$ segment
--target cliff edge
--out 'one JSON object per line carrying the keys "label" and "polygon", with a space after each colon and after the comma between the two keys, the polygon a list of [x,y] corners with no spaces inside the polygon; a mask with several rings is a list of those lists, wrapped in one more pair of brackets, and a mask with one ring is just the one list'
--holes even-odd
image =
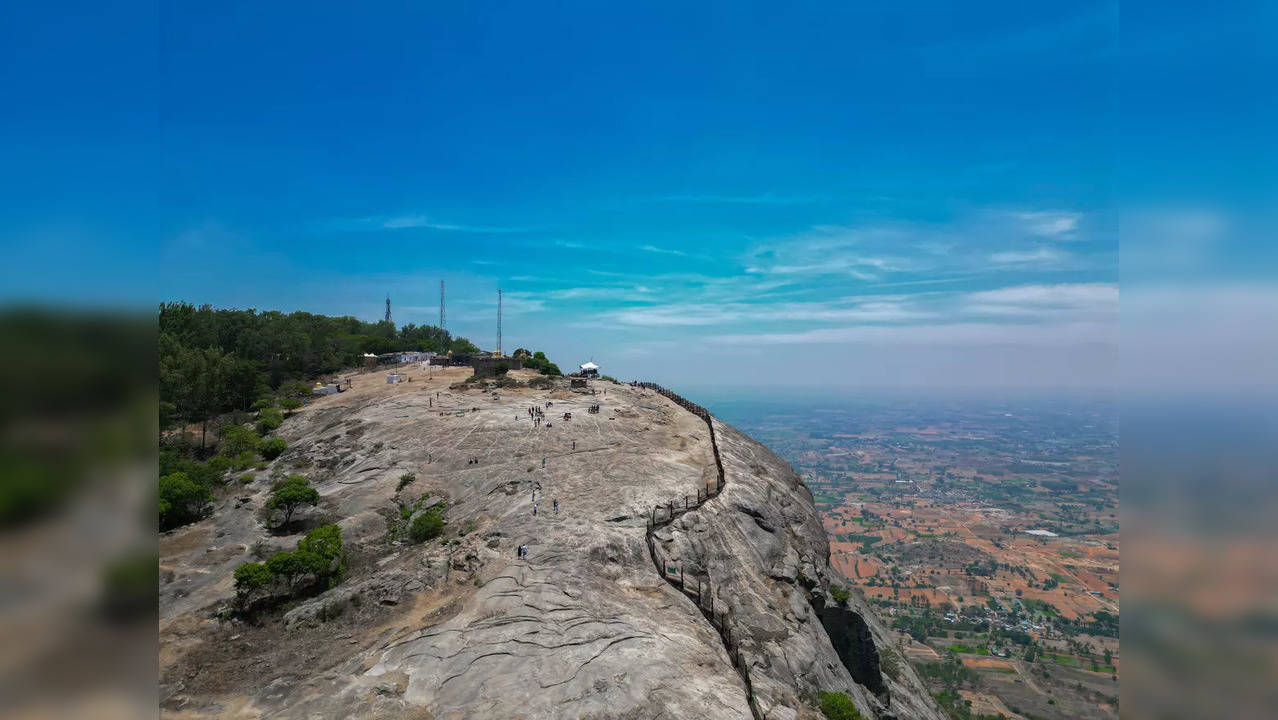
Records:
{"label": "cliff edge", "polygon": [[[828,541],[807,488],[784,461],[748,437],[666,390],[599,381],[585,392],[514,372],[504,388],[462,382],[464,371],[452,369],[389,386],[375,373],[358,376],[352,390],[314,402],[279,429],[290,450],[218,500],[212,517],[161,536],[160,635],[161,710],[165,717],[292,718],[817,718],[816,692],[844,691],[869,718],[944,718],[870,609],[854,593],[845,606],[831,600]],[[347,576],[336,587],[254,619],[234,617],[232,573],[238,564],[296,544],[303,532],[325,522],[341,527],[347,553]],[[283,530],[270,530],[262,516],[274,470],[305,473],[322,496],[320,505]],[[406,518],[442,500],[447,503],[445,536],[416,544],[401,532]]]}

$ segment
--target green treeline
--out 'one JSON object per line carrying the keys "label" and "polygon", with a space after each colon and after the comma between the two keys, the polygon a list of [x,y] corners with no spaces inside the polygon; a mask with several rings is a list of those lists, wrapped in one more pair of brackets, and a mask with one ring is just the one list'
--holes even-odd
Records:
{"label": "green treeline", "polygon": [[[398,329],[390,321],[364,322],[352,317],[332,317],[305,312],[283,313],[276,311],[230,310],[179,303],[163,303],[159,308],[160,427],[168,428],[180,423],[202,423],[221,413],[249,410],[257,399],[288,384],[302,382],[358,364],[362,354],[414,350],[468,354],[480,352],[474,344],[437,327],[408,325]],[[306,392],[300,385],[286,388],[285,396]]]}

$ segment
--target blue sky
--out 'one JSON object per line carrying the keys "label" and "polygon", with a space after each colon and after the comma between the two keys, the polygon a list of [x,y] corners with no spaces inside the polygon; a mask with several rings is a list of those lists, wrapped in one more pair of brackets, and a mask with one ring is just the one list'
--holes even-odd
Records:
{"label": "blue sky", "polygon": [[[3,159],[20,171],[4,188],[12,201],[0,214],[20,261],[3,272],[9,297],[48,293],[17,268],[29,263],[62,266],[68,300],[152,303],[160,299],[379,318],[389,292],[397,323],[436,321],[439,280],[448,281],[448,328],[488,348],[494,344],[496,288],[505,290],[505,345],[542,348],[566,367],[592,358],[617,375],[695,386],[747,385],[1104,387],[1112,382],[1116,358],[1119,241],[1116,202],[1118,11],[1116,3],[917,3],[895,8],[817,4],[783,11],[773,3],[657,3],[642,8],[583,2],[350,4],[172,3],[68,18],[24,17],[5,24],[6,60],[40,52],[39,80],[20,72],[6,79],[26,98],[1,119]],[[777,374],[777,364],[797,360],[821,371]]]}

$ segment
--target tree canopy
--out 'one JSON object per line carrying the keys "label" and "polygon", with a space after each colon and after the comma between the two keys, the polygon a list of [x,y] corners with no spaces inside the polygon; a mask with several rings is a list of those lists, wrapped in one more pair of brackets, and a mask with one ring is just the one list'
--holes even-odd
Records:
{"label": "tree canopy", "polygon": [[365,322],[352,317],[331,317],[312,313],[221,309],[174,302],[159,305],[159,337],[161,426],[204,421],[214,415],[235,410],[248,410],[264,395],[278,388],[285,396],[305,392],[309,386],[303,381],[359,364],[362,354],[412,350],[475,354],[480,350],[465,338],[455,338],[440,327],[408,325],[398,329],[390,321]]}
{"label": "tree canopy", "polygon": [[299,475],[288,476],[285,481],[277,484],[268,503],[268,509],[283,511],[283,518],[279,526],[287,525],[295,511],[302,505],[314,505],[318,503],[319,497],[318,491],[310,486],[306,477]]}
{"label": "tree canopy", "polygon": [[193,480],[184,472],[174,472],[160,477],[158,484],[159,492],[158,505],[160,529],[165,530],[194,521],[202,517],[212,499],[212,495],[205,486]]}

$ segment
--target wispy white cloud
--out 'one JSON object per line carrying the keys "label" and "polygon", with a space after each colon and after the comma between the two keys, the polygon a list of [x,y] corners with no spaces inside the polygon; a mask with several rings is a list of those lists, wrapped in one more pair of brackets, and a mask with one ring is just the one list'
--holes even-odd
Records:
{"label": "wispy white cloud", "polygon": [[1039,247],[1032,250],[1017,250],[992,253],[989,257],[990,262],[1002,265],[1048,265],[1057,264],[1066,256],[1059,251],[1045,247]]}
{"label": "wispy white cloud", "polygon": [[747,272],[760,275],[850,276],[862,280],[876,280],[886,273],[903,272],[918,268],[917,262],[903,256],[892,255],[865,249],[871,247],[881,248],[900,245],[908,236],[899,229],[887,227],[858,227],[831,225],[817,225],[801,233],[772,239],[755,247],[747,258]]}
{"label": "wispy white cloud", "polygon": [[687,256],[686,252],[678,250],[662,248],[651,245],[642,245],[639,249],[647,252],[661,254],[680,256]]}
{"label": "wispy white cloud", "polygon": [[932,311],[916,307],[893,298],[867,300],[826,302],[786,303],[673,303],[626,308],[603,313],[602,320],[623,325],[653,327],[729,325],[735,323],[800,322],[847,322],[870,323],[918,320],[936,316]]}
{"label": "wispy white cloud", "polygon": [[1005,345],[1054,347],[1093,344],[1117,346],[1117,325],[1110,323],[1086,322],[1071,322],[1051,324],[970,323],[895,325],[868,325],[848,327],[820,328],[797,332],[720,334],[704,338],[710,344],[733,345],[854,344],[858,345],[967,346],[986,348]]}
{"label": "wispy white cloud", "polygon": [[1109,317],[1116,321],[1118,310],[1119,290],[1117,285],[1102,283],[1076,283],[1072,284],[1042,284],[1015,286],[993,290],[968,293],[962,296],[961,310],[978,314],[1022,317],[1067,314],[1075,318],[1088,317]]}
{"label": "wispy white cloud", "polygon": [[1025,229],[1034,235],[1048,239],[1059,240],[1073,239],[1082,217],[1082,213],[1059,211],[1022,211],[1011,213],[1012,217],[1022,223]]}
{"label": "wispy white cloud", "polygon": [[440,222],[431,219],[424,215],[405,215],[383,219],[377,221],[381,228],[391,230],[418,228],[467,233],[478,233],[495,234],[528,232],[528,228],[495,226],[479,226]]}

